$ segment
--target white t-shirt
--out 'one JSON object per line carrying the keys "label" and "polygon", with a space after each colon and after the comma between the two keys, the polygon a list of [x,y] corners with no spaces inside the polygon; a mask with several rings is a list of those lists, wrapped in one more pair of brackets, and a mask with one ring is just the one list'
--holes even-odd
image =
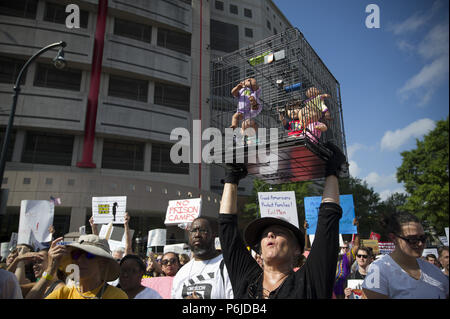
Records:
{"label": "white t-shirt", "polygon": [[22,292],[17,279],[14,273],[7,271],[3,269],[0,269],[0,299],[23,299]]}
{"label": "white t-shirt", "polygon": [[172,299],[181,299],[190,295],[195,291],[197,295],[200,295],[202,299],[233,299],[234,296],[226,267],[223,263],[223,272],[221,274],[220,265],[224,257],[220,255],[212,259],[204,261],[197,261],[193,258],[179,270],[174,278],[171,293]]}
{"label": "white t-shirt", "polygon": [[441,273],[437,267],[423,260],[417,259],[421,271],[421,275],[419,280],[414,279],[405,271],[388,255],[384,255],[369,265],[367,275],[362,286],[364,288],[387,296],[394,299],[440,299],[447,298],[449,291],[449,280]]}
{"label": "white t-shirt", "polygon": [[139,293],[133,298],[135,299],[162,299],[162,298],[158,292],[153,289],[147,287]]}

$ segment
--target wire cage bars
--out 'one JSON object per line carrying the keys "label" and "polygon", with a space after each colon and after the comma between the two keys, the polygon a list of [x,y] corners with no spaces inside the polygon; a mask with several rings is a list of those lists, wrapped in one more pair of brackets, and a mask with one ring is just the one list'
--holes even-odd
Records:
{"label": "wire cage bars", "polygon": [[[231,146],[236,153],[239,148],[244,148],[247,155],[252,146],[268,150],[275,142],[277,146],[277,166],[275,170],[262,169],[274,163],[259,160],[248,164],[249,173],[272,184],[323,178],[325,160],[332,152],[325,146],[325,142],[331,142],[339,147],[346,154],[345,136],[339,83],[334,77],[298,29],[292,28],[229,54],[222,56],[211,62],[211,103],[212,109],[211,124],[225,135],[232,123],[233,115],[237,113],[239,101],[244,101],[239,111],[245,113],[240,118],[239,124],[234,131],[234,142]],[[257,104],[263,109],[253,118],[252,112],[242,111],[242,106],[248,110]],[[243,86],[236,97],[230,93],[242,81],[247,87]],[[248,79],[254,79],[257,84],[253,87]],[[244,128],[253,128],[256,134]],[[261,91],[254,95],[256,87]],[[230,147],[225,145],[224,151]],[[250,99],[251,94],[256,98]],[[240,96],[247,95],[247,99]]]}

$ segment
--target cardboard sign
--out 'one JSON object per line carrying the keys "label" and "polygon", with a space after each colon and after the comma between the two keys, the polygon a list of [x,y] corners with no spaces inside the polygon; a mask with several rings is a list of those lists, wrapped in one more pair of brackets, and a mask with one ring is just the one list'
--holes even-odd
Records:
{"label": "cardboard sign", "polygon": [[[339,234],[357,234],[357,228],[353,223],[355,216],[355,212],[353,199],[353,195],[340,195],[340,205],[342,208],[343,213],[339,225]],[[317,196],[313,197],[304,197],[305,217],[308,224],[307,235],[315,234],[317,224],[318,214],[319,208],[321,204],[322,198],[321,196]]]}
{"label": "cardboard sign", "polygon": [[380,254],[380,248],[379,250],[378,240],[363,239],[362,241],[361,239],[362,246],[369,247],[371,247],[373,251],[374,254],[376,255]]}
{"label": "cardboard sign", "polygon": [[117,196],[115,197],[92,197],[92,209],[94,224],[106,224],[110,223],[117,224],[124,224],[124,221],[126,209],[127,196]]}
{"label": "cardboard sign", "polygon": [[258,192],[258,198],[261,215],[261,218],[265,217],[269,217],[280,218],[286,220],[297,227],[299,227],[295,195],[295,191],[288,191],[286,192]]}
{"label": "cardboard sign", "polygon": [[166,240],[167,230],[165,229],[153,229],[148,232],[148,238],[147,247],[164,246],[166,245]]}
{"label": "cardboard sign", "polygon": [[201,212],[201,198],[195,198],[193,199],[189,199],[173,200],[169,201],[168,207],[167,209],[165,223],[166,225],[171,224],[179,224],[192,222],[196,218],[200,216]]}
{"label": "cardboard sign", "polygon": [[52,237],[49,231],[49,227],[53,224],[54,212],[54,203],[47,200],[21,200],[19,227],[17,242],[19,244],[27,244],[31,245],[36,241],[40,243],[44,242],[48,242],[52,240]]}

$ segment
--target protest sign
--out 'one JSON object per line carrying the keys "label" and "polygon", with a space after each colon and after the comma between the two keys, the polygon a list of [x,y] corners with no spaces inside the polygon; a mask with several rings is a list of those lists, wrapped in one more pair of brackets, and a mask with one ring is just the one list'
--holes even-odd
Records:
{"label": "protest sign", "polygon": [[196,198],[192,199],[188,199],[174,200],[169,201],[168,206],[166,213],[166,217],[165,222],[166,225],[171,224],[179,224],[192,222],[196,218],[200,216],[201,212],[201,198]]}
{"label": "protest sign", "polygon": [[374,254],[376,255],[380,254],[380,248],[379,250],[378,240],[364,239],[362,241],[361,239],[362,246],[369,247],[371,247],[373,251]]}
{"label": "protest sign", "polygon": [[11,235],[9,244],[8,249],[13,249],[17,246],[18,234],[18,233],[13,232]]}
{"label": "protest sign", "polygon": [[395,244],[392,242],[378,242],[378,243],[380,254],[389,254],[393,252],[395,248]]}
{"label": "protest sign", "polygon": [[179,254],[190,254],[190,249],[188,245],[184,243],[179,243],[181,244],[177,244],[165,245],[164,248],[163,253],[172,252]]}
{"label": "protest sign", "polygon": [[449,227],[445,227],[445,232],[447,240],[447,245],[448,247],[449,237]]}
{"label": "protest sign", "polygon": [[[355,212],[353,199],[353,195],[340,195],[340,205],[342,208],[343,213],[339,223],[339,234],[357,234],[357,229],[353,222],[355,218]],[[308,224],[307,234],[310,235],[315,234],[316,229],[317,225],[318,213],[322,198],[321,196],[317,196],[313,197],[304,197],[305,217]]]}
{"label": "protest sign", "polygon": [[165,276],[161,277],[157,277],[147,278],[142,279],[141,284],[142,286],[150,288],[157,291],[163,299],[171,299],[172,282],[173,282],[174,277],[172,276]]}
{"label": "protest sign", "polygon": [[363,296],[362,285],[364,281],[365,280],[359,279],[349,279],[347,282],[347,288],[351,288],[352,289],[352,293],[349,298],[350,299],[362,299]]}
{"label": "protest sign", "polygon": [[113,197],[92,197],[92,213],[94,224],[106,224],[110,223],[117,224],[124,224],[125,220],[126,205],[127,197],[125,196],[117,196]]}
{"label": "protest sign", "polygon": [[446,236],[438,236],[439,239],[444,246],[448,246],[448,240]]}
{"label": "protest sign", "polygon": [[54,213],[54,203],[47,200],[22,200],[21,203],[19,225],[17,244],[29,244],[31,245],[35,242],[48,242],[52,240],[49,228],[53,223]]}
{"label": "protest sign", "polygon": [[167,230],[165,229],[153,229],[148,232],[148,238],[147,247],[165,246],[166,244],[166,238]]}
{"label": "protest sign", "polygon": [[428,254],[432,254],[437,258],[439,257],[437,248],[426,248],[423,250],[422,257],[426,257]]}
{"label": "protest sign", "polygon": [[261,216],[261,218],[266,217],[282,218],[286,220],[297,227],[299,227],[295,195],[295,191],[289,191],[285,192],[258,192],[258,198]]}

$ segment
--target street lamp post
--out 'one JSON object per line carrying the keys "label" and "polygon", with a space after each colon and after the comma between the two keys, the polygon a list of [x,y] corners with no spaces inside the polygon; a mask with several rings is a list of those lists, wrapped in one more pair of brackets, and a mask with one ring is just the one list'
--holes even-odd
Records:
{"label": "street lamp post", "polygon": [[[9,141],[13,125],[17,102],[20,91],[20,82],[23,74],[30,64],[38,57],[42,54],[51,49],[56,47],[60,47],[57,56],[53,60],[54,66],[58,69],[62,69],[66,66],[66,62],[64,58],[64,53],[63,48],[66,47],[66,42],[61,41],[56,43],[51,44],[41,49],[32,56],[24,65],[20,71],[15,83],[14,87],[14,91],[13,102],[10,113],[8,124],[6,130],[3,144],[1,153],[0,164],[0,183],[4,182],[3,181],[4,173],[6,162],[7,150],[9,145]],[[7,204],[2,202],[8,199],[2,196],[0,200],[1,204],[5,205]]]}

